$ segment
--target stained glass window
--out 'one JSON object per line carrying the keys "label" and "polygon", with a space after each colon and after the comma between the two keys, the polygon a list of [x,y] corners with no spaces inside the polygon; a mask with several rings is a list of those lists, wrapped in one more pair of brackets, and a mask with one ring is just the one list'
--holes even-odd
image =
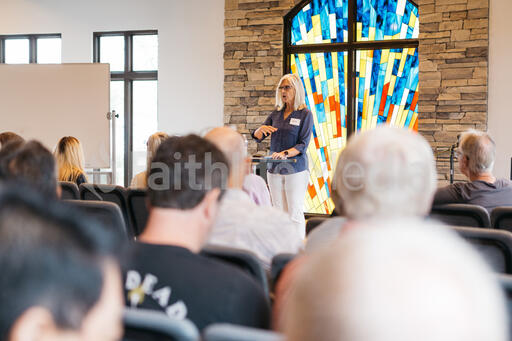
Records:
{"label": "stained glass window", "polygon": [[407,39],[418,38],[419,34],[418,7],[411,2],[406,0],[391,1],[383,0],[357,0],[357,41],[374,41],[396,39]]}
{"label": "stained glass window", "polygon": [[374,128],[379,124],[384,123],[399,127],[406,127],[417,131],[417,122],[418,80],[419,64],[417,48],[357,51],[356,60],[356,98],[357,126],[358,130],[366,130]]}
{"label": "stained glass window", "polygon": [[348,28],[348,11],[347,0],[333,0],[327,1],[317,0],[313,0],[299,11],[292,21],[291,40],[292,45],[331,43],[335,43],[347,41]]}
{"label": "stained glass window", "polygon": [[419,67],[418,50],[419,22],[417,5],[412,0],[312,0],[308,2],[302,2],[285,17],[285,71],[299,75],[306,90],[306,102],[314,117],[313,135],[307,151],[309,161],[310,179],[306,196],[306,212],[317,213],[331,213],[334,207],[331,197],[331,185],[333,173],[339,154],[343,149],[350,134],[374,128],[380,123],[417,130],[418,122],[418,73]]}

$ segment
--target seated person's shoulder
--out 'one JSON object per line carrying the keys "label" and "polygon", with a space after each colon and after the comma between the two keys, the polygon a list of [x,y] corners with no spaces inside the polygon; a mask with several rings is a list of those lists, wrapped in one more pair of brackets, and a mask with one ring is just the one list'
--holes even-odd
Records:
{"label": "seated person's shoulder", "polygon": [[347,218],[341,217],[333,217],[327,219],[319,225],[308,235],[305,249],[308,253],[319,249],[329,245],[336,240],[340,233]]}
{"label": "seated person's shoulder", "polygon": [[[217,286],[239,288],[243,288],[247,291],[254,291],[256,295],[264,295],[262,288],[251,276],[235,266],[229,264],[200,254],[196,254],[184,248],[175,246],[146,244],[144,243],[135,243],[134,250],[131,258],[132,260],[127,263],[131,264],[133,268],[137,268],[165,276],[169,281],[173,281],[173,277],[180,273],[180,280],[186,280],[192,285],[208,286],[212,287]],[[126,268],[130,268],[129,264]]]}
{"label": "seated person's shoulder", "polygon": [[497,185],[502,188],[511,188],[512,190],[512,181],[508,179],[504,178],[501,178],[496,180],[496,185]]}

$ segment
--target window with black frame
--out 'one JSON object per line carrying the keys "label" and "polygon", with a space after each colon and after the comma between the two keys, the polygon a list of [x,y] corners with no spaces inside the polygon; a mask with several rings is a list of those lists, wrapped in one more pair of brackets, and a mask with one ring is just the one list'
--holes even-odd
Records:
{"label": "window with black frame", "polygon": [[157,101],[158,57],[158,32],[154,30],[144,30],[146,31],[94,32],[94,62],[109,63],[111,74],[111,110],[115,110],[117,116],[115,120],[115,142],[116,168],[115,181],[117,185],[128,186],[134,174],[144,171],[146,166],[146,142],[149,136],[157,131]]}
{"label": "window with black frame", "polygon": [[11,64],[27,64],[31,63],[48,64],[57,64],[61,63],[61,34],[54,33],[56,34],[33,34],[11,35],[0,35],[0,63]]}

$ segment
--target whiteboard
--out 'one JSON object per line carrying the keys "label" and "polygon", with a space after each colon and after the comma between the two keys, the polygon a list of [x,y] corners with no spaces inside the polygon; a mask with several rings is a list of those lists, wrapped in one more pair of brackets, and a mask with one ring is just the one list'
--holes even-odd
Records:
{"label": "whiteboard", "polygon": [[89,64],[26,64],[22,65],[0,64],[0,132],[12,131],[20,135],[27,140],[32,139],[37,139],[53,152],[58,140],[64,136],[73,136],[79,139],[84,151],[86,168],[110,168],[110,122],[107,116],[110,106],[110,73],[108,64],[91,63]]}

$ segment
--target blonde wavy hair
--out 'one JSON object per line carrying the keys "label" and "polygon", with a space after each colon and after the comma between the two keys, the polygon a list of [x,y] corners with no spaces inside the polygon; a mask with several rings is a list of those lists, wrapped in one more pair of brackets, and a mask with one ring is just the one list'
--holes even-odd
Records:
{"label": "blonde wavy hair", "polygon": [[57,163],[58,171],[58,181],[69,181],[76,182],[77,178],[82,175],[86,178],[84,167],[84,157],[81,145],[78,139],[72,136],[65,136],[60,139],[54,152],[54,155]]}
{"label": "blonde wavy hair", "polygon": [[288,81],[295,91],[293,111],[300,110],[306,108],[305,97],[305,91],[302,82],[298,76],[294,74],[285,74],[280,80],[276,88],[275,101],[277,110],[281,111],[285,107],[285,103],[283,103],[280,90],[279,88],[284,80]]}
{"label": "blonde wavy hair", "polygon": [[154,156],[155,155],[158,148],[162,142],[168,138],[169,138],[169,135],[164,132],[156,132],[149,137],[147,143],[147,158],[146,169],[147,175],[151,169],[151,163]]}

